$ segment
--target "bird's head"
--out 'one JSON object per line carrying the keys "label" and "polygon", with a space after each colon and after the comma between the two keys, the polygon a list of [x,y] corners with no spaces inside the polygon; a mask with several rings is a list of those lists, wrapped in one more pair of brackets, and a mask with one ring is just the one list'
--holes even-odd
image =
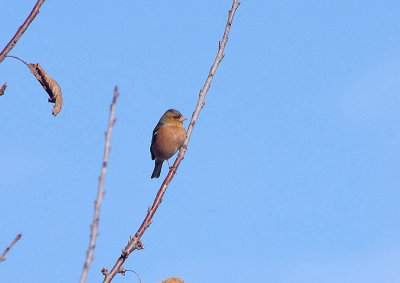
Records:
{"label": "bird's head", "polygon": [[177,110],[173,109],[168,109],[161,118],[160,121],[163,124],[173,124],[182,123],[182,122],[187,119]]}

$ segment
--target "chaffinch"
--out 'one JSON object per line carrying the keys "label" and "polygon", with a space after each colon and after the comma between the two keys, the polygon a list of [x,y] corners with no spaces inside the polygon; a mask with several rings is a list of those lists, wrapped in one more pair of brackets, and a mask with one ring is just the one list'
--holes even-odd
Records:
{"label": "chaffinch", "polygon": [[169,167],[168,159],[170,158],[179,150],[186,138],[186,133],[185,129],[183,125],[183,121],[187,119],[178,111],[173,109],[168,109],[161,118],[156,126],[153,131],[152,139],[150,148],[151,156],[152,160],[155,160],[155,165],[153,173],[151,178],[158,178],[160,175],[162,167],[164,160],[168,160],[167,161]]}

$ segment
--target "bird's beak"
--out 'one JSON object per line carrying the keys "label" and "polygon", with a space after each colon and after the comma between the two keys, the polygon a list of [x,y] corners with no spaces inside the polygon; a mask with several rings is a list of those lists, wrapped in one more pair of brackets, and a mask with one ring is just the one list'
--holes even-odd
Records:
{"label": "bird's beak", "polygon": [[179,121],[183,122],[183,121],[187,120],[187,118],[182,116],[179,118]]}

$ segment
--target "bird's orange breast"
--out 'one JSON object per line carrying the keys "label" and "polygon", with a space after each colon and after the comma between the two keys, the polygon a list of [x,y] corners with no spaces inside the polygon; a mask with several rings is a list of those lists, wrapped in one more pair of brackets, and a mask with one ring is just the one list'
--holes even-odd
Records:
{"label": "bird's orange breast", "polygon": [[186,132],[182,124],[178,125],[176,124],[170,125],[168,124],[164,125],[158,130],[157,137],[152,146],[152,151],[157,159],[165,160],[171,158],[178,150],[182,145],[186,137]]}

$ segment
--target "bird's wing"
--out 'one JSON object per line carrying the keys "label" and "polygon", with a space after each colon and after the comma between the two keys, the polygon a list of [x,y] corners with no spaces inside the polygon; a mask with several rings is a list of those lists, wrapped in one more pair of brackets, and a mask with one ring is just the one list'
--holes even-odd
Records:
{"label": "bird's wing", "polygon": [[152,150],[152,147],[157,137],[158,132],[162,125],[159,122],[155,128],[154,127],[152,138],[150,149],[151,155],[152,160],[154,160],[156,157]]}

